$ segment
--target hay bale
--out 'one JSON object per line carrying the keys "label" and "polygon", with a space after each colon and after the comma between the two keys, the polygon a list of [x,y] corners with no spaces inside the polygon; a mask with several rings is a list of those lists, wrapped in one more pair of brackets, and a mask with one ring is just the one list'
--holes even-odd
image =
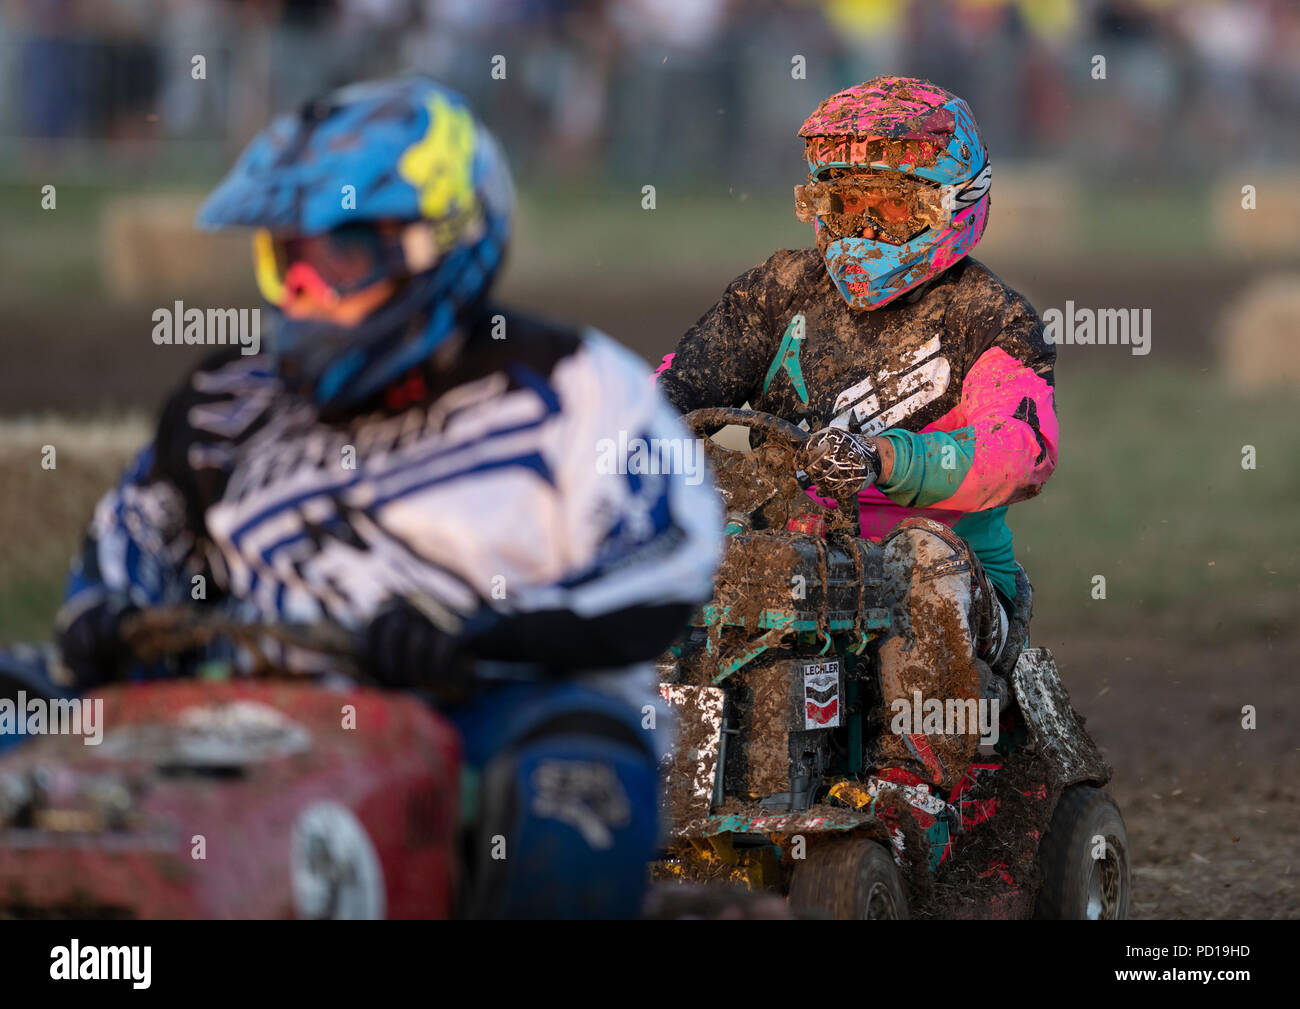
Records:
{"label": "hay bale", "polygon": [[[54,418],[0,422],[0,542],[0,586],[49,577],[52,572],[64,571],[78,546],[97,500],[117,482],[124,467],[149,437],[152,429],[142,418],[76,423]],[[54,447],[54,469],[41,467],[46,445]]]}
{"label": "hay bale", "polygon": [[[1300,217],[1300,176],[1292,170],[1242,168],[1216,183],[1211,193],[1211,213],[1217,248],[1242,256],[1273,256],[1300,252],[1300,230],[1295,226]],[[1241,190],[1248,185],[1255,188],[1255,209],[1245,209],[1242,205],[1245,195]]]}
{"label": "hay bale", "polygon": [[131,194],[112,198],[103,209],[100,233],[101,272],[107,294],[119,300],[154,298],[166,304],[184,291],[227,289],[247,283],[251,260],[247,233],[213,234],[197,231],[194,218],[202,201],[199,196],[180,194],[142,195]]}
{"label": "hay bale", "polygon": [[1028,163],[1008,164],[994,163],[988,224],[975,256],[1008,257],[1033,260],[1042,255],[1065,255],[1077,252],[1079,238],[1078,213],[1082,203],[1078,181],[1055,166]]}
{"label": "hay bale", "polygon": [[1215,340],[1220,370],[1233,388],[1245,392],[1256,392],[1270,389],[1300,389],[1300,273],[1276,273],[1258,280],[1246,288],[1225,308],[1216,330]]}

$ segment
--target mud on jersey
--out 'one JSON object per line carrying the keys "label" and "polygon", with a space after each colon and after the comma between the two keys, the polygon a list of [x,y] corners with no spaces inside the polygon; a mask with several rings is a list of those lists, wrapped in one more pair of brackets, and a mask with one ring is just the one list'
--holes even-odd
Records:
{"label": "mud on jersey", "polygon": [[926,514],[952,527],[972,544],[998,590],[1015,599],[1014,557],[1005,515],[1007,505],[1036,495],[1055,467],[1059,433],[1053,405],[1055,348],[1044,339],[1041,321],[1029,303],[976,260],[966,257],[910,297],[875,311],[852,311],[832,285],[817,249],[782,250],[735,280],[718,303],[697,322],[658,369],[657,380],[668,399],[683,412],[707,406],[752,406],[815,430],[829,425],[889,438],[896,457],[889,482],[867,488],[859,496],[863,535],[878,539],[907,515]]}
{"label": "mud on jersey", "polygon": [[163,410],[156,439],[98,506],[81,559],[74,567],[61,623],[112,591],[141,606],[190,603],[193,574],[203,573],[214,582],[209,593],[248,620],[310,623],[323,619],[356,629],[392,597],[422,594],[471,621],[479,655],[583,667],[620,665],[649,658],[665,648],[696,605],[708,598],[721,546],[721,507],[705,473],[700,480],[607,458],[610,452],[635,450],[637,439],[690,439],[637,357],[594,330],[578,334],[507,313],[505,340],[493,340],[486,313],[474,326],[456,363],[404,408],[381,408],[327,425],[310,404],[286,394],[264,357],[229,355],[194,372]]}

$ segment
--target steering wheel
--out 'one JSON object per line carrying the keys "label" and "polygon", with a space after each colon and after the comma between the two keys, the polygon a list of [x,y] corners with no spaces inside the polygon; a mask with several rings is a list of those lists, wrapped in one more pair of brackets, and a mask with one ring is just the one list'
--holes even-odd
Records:
{"label": "steering wheel", "polygon": [[[683,421],[697,435],[707,438],[723,426],[735,425],[761,432],[766,441],[747,452],[730,450],[715,442],[705,442],[719,485],[728,508],[755,516],[760,514],[767,527],[785,528],[787,520],[808,509],[817,515],[823,506],[806,496],[806,477],[794,472],[794,453],[810,436],[808,432],[789,421],[765,412],[729,407],[709,407],[695,410],[682,416]],[[857,498],[854,494],[839,500],[835,509],[826,509],[828,520],[836,529],[860,535],[860,520]]]}
{"label": "steering wheel", "polygon": [[792,448],[796,448],[809,437],[808,433],[794,424],[777,416],[759,411],[729,407],[706,407],[686,413],[681,420],[696,434],[707,437],[726,425],[736,425],[757,431]]}
{"label": "steering wheel", "polygon": [[204,646],[219,638],[224,638],[247,649],[256,664],[253,671],[254,675],[300,676],[305,674],[284,667],[268,648],[269,641],[332,658],[346,672],[361,680],[355,646],[349,635],[340,628],[328,624],[300,625],[277,623],[255,624],[239,622],[222,614],[193,607],[177,606],[148,609],[127,618],[121,631],[124,642],[138,660],[150,661]]}

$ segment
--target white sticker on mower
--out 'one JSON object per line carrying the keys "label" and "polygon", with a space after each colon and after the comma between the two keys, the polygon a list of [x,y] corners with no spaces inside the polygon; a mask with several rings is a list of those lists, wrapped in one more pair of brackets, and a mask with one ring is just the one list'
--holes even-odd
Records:
{"label": "white sticker on mower", "polygon": [[306,729],[276,708],[258,701],[242,700],[185,708],[169,722],[128,725],[108,733],[97,755],[110,759],[142,759],[161,764],[189,767],[241,766],[265,761],[303,751],[310,747],[311,737]]}
{"label": "white sticker on mower", "polygon": [[303,919],[352,920],[384,919],[386,906],[385,887],[381,864],[366,830],[350,809],[331,801],[318,801],[304,808],[293,827],[290,856],[291,882],[296,915]]}
{"label": "white sticker on mower", "polygon": [[670,792],[677,787],[686,787],[693,799],[686,805],[699,808],[690,811],[704,816],[709,812],[720,754],[721,732],[725,694],[717,687],[687,686],[660,684],[660,694],[673,708],[680,726],[678,740],[690,739],[696,746],[686,751],[680,747],[664,761],[666,784]]}
{"label": "white sticker on mower", "polygon": [[840,671],[839,659],[823,663],[809,663],[804,666],[805,729],[837,727],[841,724]]}
{"label": "white sticker on mower", "polygon": [[943,800],[930,792],[927,786],[915,786],[892,782],[872,776],[864,782],[866,793],[876,800],[891,792],[901,794],[905,801],[914,807],[931,815],[940,816],[949,808]]}

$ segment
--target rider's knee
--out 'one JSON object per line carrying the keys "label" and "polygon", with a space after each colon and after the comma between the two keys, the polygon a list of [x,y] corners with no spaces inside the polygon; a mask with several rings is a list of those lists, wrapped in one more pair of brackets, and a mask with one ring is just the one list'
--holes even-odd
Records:
{"label": "rider's knee", "polygon": [[625,918],[637,915],[645,890],[644,866],[657,850],[659,825],[657,764],[643,741],[628,737],[626,727],[590,714],[581,728],[558,724],[545,728],[493,758],[483,770],[478,786],[478,814],[472,838],[471,880],[464,913],[479,918]]}
{"label": "rider's knee", "polygon": [[902,521],[887,534],[882,543],[884,567],[886,579],[901,588],[955,575],[969,577],[972,567],[972,555],[968,544],[950,528],[934,520],[915,515]]}

